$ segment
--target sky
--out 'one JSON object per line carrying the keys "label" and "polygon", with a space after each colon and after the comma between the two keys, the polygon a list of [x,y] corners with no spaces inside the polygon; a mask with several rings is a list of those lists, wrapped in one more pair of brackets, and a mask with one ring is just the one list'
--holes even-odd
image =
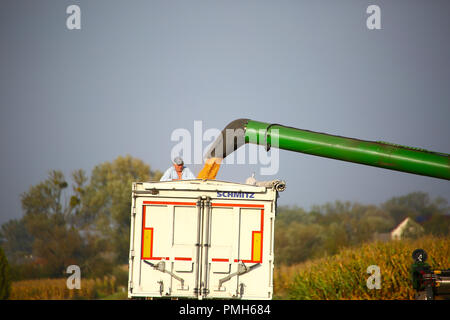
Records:
{"label": "sky", "polygon": [[[384,141],[446,153],[450,153],[450,80],[449,1],[405,0],[390,1],[244,0],[173,0],[169,1],[81,0],[1,0],[0,5],[0,223],[21,217],[20,195],[47,177],[49,170],[61,170],[68,178],[73,171],[82,167],[88,174],[95,165],[129,154],[146,162],[154,169],[164,170],[170,166],[170,154],[177,142],[170,139],[176,129],[194,130],[194,121],[200,121],[204,130],[211,128],[221,129],[234,119],[245,118],[331,134],[367,140]],[[387,170],[281,150],[279,154],[279,171],[271,176],[258,176],[260,165],[239,164],[223,166],[217,177],[221,180],[242,182],[254,172],[259,180],[281,179],[287,182],[287,190],[280,194],[279,205],[296,205],[305,208],[337,200],[379,204],[395,196],[421,191],[450,200],[450,181]],[[81,9],[81,29],[68,30],[66,7],[76,4]],[[381,30],[369,30],[366,23],[370,15],[366,11],[369,5],[380,6]],[[201,165],[190,165],[196,175]]]}

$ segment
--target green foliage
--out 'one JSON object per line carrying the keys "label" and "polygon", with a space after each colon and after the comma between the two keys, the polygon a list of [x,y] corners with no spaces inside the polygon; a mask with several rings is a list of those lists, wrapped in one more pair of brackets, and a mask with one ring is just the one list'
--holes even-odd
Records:
{"label": "green foliage", "polygon": [[[24,215],[21,219],[8,221],[0,227],[0,242],[12,266],[11,277],[16,280],[43,277],[58,277],[65,276],[65,269],[68,265],[75,264],[80,266],[85,277],[102,277],[107,274],[114,274],[120,283],[126,281],[127,273],[114,267],[128,262],[131,195],[131,183],[135,181],[159,180],[162,174],[158,171],[152,171],[149,166],[142,161],[128,155],[109,162],[102,163],[94,167],[89,177],[83,170],[76,170],[71,175],[69,184],[61,171],[50,171],[47,179],[31,187],[20,196]],[[407,216],[420,223],[424,229],[425,233],[444,236],[450,234],[450,210],[446,201],[439,198],[433,200],[425,193],[416,192],[405,196],[393,198],[379,206],[337,201],[314,207],[308,211],[298,207],[279,207],[275,227],[275,241],[276,263],[288,265],[335,254],[345,247],[355,246],[373,239],[374,234],[389,232]]]}
{"label": "green foliage", "polygon": [[29,257],[32,253],[32,248],[34,239],[32,235],[28,232],[24,223],[23,224],[23,219],[20,220],[14,219],[3,224],[0,228],[0,238],[2,238],[2,246],[4,249],[5,253],[8,257],[11,264],[21,264],[25,262],[27,257]]}
{"label": "green foliage", "polygon": [[[446,236],[450,234],[450,211],[446,201],[441,198],[431,199],[426,193],[416,192],[400,197],[394,197],[379,206],[337,201],[319,206],[314,206],[309,212],[297,207],[279,207],[275,227],[275,250],[277,263],[289,265],[302,262],[312,258],[328,256],[338,253],[342,248],[349,247],[372,241],[376,234],[388,233],[407,217],[412,218],[412,228],[405,231],[403,237],[416,238],[424,234],[431,234],[439,236]],[[414,220],[421,222],[417,224]]]}
{"label": "green foliage", "polygon": [[382,207],[385,211],[389,212],[396,224],[401,223],[407,216],[414,220],[427,221],[437,214],[443,214],[450,215],[450,208],[446,200],[439,197],[435,199],[431,200],[428,194],[421,192],[414,192],[404,196],[394,197],[383,204]]}
{"label": "green foliage", "polygon": [[323,227],[317,224],[305,225],[295,221],[289,225],[275,232],[276,258],[278,263],[290,264],[294,261],[304,261],[310,258],[317,257],[324,243],[323,231]]}
{"label": "green foliage", "polygon": [[10,268],[6,257],[3,251],[2,247],[0,247],[0,300],[5,300],[9,298],[11,290],[11,285]]}
{"label": "green foliage", "polygon": [[112,272],[113,277],[116,279],[116,282],[118,286],[121,286],[125,288],[128,286],[128,265],[118,265],[116,266],[115,266]]}
{"label": "green foliage", "polygon": [[[449,267],[450,245],[450,238],[428,236],[413,240],[391,241],[386,243],[374,242],[368,243],[352,248],[343,249],[336,255],[322,258],[289,267],[276,267],[274,277],[274,288],[276,297],[280,299],[312,300],[331,299],[373,299],[377,300],[384,299],[413,299],[415,293],[413,289],[410,273],[410,267],[412,263],[411,254],[416,248],[424,248],[430,258],[429,264],[436,269],[445,269]],[[366,285],[368,277],[367,268],[371,265],[376,265],[380,267],[381,283],[381,288],[369,290]]]}
{"label": "green foliage", "polygon": [[107,239],[108,246],[107,250],[114,253],[113,259],[115,263],[125,263],[128,261],[129,239],[131,196],[131,184],[135,181],[140,181],[159,180],[162,174],[158,171],[151,171],[149,166],[140,160],[127,155],[126,157],[119,157],[112,162],[105,162],[95,167],[92,172],[90,182],[87,186],[83,187],[81,174],[77,188],[80,201],[78,211],[78,225],[95,230],[102,238]]}
{"label": "green foliage", "polygon": [[[80,266],[84,276],[95,277],[102,277],[113,272],[113,267],[118,263],[127,262],[129,246],[129,227],[131,200],[131,183],[135,181],[159,180],[162,174],[158,171],[151,171],[149,166],[142,161],[128,155],[99,165],[94,168],[89,178],[83,170],[75,170],[71,176],[72,180],[71,191],[62,171],[51,170],[46,180],[32,186],[20,196],[24,215],[21,219],[8,221],[0,227],[0,241],[13,265],[12,276],[14,280],[23,279],[65,276],[65,271],[68,265],[75,264]],[[122,281],[124,277],[119,271],[118,275]]]}
{"label": "green foliage", "polygon": [[424,227],[426,233],[432,234],[436,236],[444,236],[450,234],[450,215],[446,214],[447,215],[441,214],[433,214],[428,220],[423,223],[423,227]]}
{"label": "green foliage", "polygon": [[62,197],[63,191],[68,185],[61,171],[51,171],[47,179],[39,184],[30,187],[29,190],[21,195],[22,207],[25,213],[20,222],[25,228],[18,228],[26,239],[32,239],[32,253],[28,258],[36,264],[41,264],[46,266],[45,275],[52,276],[61,276],[68,265],[73,264],[80,260],[83,245],[81,237],[78,231],[69,223],[70,207],[65,206],[62,202]]}

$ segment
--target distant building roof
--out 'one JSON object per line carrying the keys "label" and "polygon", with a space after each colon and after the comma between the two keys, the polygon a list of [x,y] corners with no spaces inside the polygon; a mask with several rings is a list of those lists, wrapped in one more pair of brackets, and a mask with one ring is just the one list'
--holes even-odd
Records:
{"label": "distant building roof", "polygon": [[417,235],[424,232],[424,230],[422,226],[411,219],[411,218],[407,217],[394,229],[391,232],[391,238],[395,240],[401,239],[405,237],[407,235]]}

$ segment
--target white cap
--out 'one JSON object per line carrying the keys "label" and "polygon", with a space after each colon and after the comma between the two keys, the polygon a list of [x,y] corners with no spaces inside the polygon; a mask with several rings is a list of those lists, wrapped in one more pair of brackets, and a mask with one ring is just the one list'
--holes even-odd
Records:
{"label": "white cap", "polygon": [[173,159],[173,163],[177,165],[181,165],[185,163],[184,162],[182,158],[178,156]]}

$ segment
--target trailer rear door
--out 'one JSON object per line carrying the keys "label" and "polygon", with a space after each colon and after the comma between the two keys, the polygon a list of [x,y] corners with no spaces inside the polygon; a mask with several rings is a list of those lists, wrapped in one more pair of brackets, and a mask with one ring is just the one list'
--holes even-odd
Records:
{"label": "trailer rear door", "polygon": [[225,199],[216,197],[216,192],[198,191],[185,193],[172,190],[170,196],[151,196],[147,194],[135,194],[133,198],[131,228],[129,297],[171,297],[214,298],[269,299],[272,293],[273,253],[273,202],[261,199]]}

